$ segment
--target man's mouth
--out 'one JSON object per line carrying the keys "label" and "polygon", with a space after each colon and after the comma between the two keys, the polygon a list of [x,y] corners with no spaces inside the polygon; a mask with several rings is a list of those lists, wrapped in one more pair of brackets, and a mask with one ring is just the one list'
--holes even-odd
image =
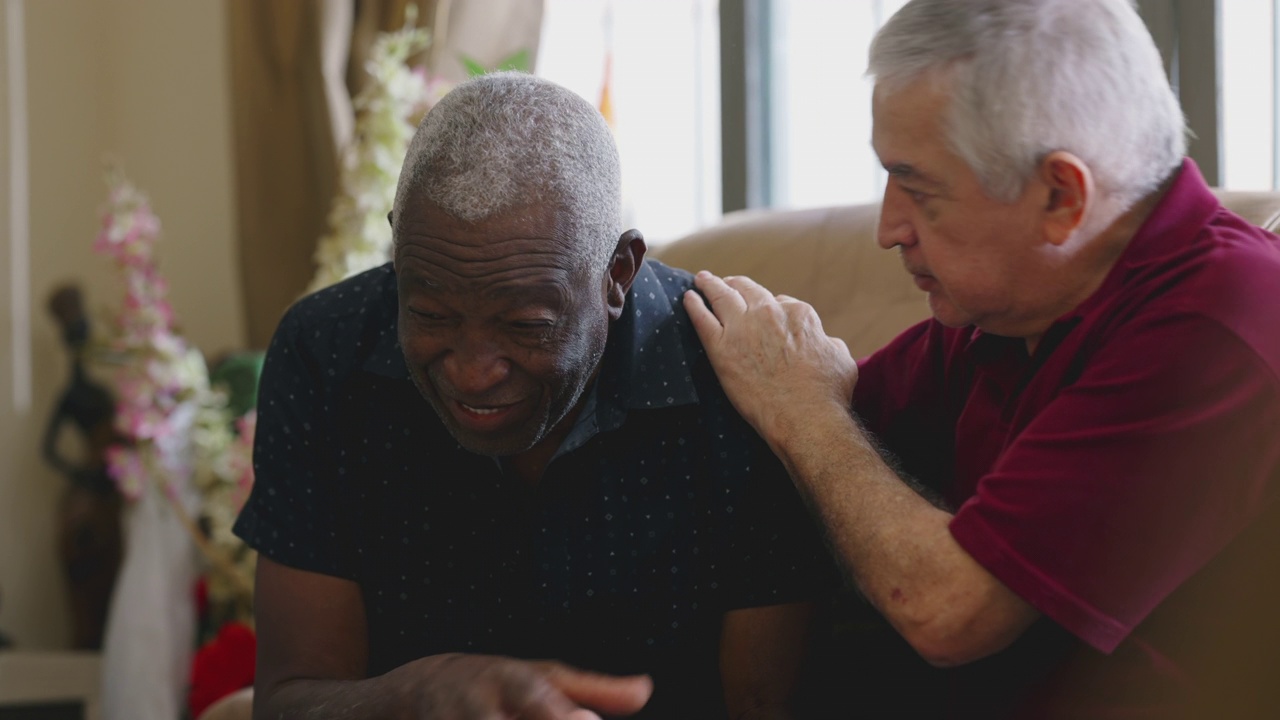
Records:
{"label": "man's mouth", "polygon": [[455,399],[450,402],[452,413],[456,421],[467,430],[474,432],[493,432],[503,430],[515,420],[522,403],[518,402],[511,403],[474,405]]}
{"label": "man's mouth", "polygon": [[927,273],[910,271],[913,280],[917,287],[922,290],[928,292],[937,286],[937,279]]}
{"label": "man's mouth", "polygon": [[458,404],[466,410],[472,413],[480,415],[486,415],[495,414],[510,406],[487,406],[483,407],[479,406],[474,406],[460,402]]}
{"label": "man's mouth", "polygon": [[927,292],[931,291],[938,286],[938,279],[924,270],[908,267],[905,271],[911,274],[911,279],[920,290]]}

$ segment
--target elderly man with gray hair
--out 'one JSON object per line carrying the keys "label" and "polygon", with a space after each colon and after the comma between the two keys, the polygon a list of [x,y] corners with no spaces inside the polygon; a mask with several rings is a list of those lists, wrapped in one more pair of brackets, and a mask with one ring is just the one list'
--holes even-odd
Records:
{"label": "elderly man with gray hair", "polygon": [[811,598],[836,584],[830,557],[783,468],[722,392],[680,302],[692,276],[646,260],[643,236],[620,228],[620,173],[611,131],[595,108],[567,90],[528,75],[501,73],[473,79],[451,91],[422,121],[406,155],[392,215],[394,261],[301,300],[289,310],[272,340],[261,382],[255,461],[257,482],[235,530],[259,551],[255,606],[260,641],[254,716],[261,718],[588,718],[596,714],[661,718],[784,717],[799,671]]}
{"label": "elderly man with gray hair", "polygon": [[[947,670],[943,709],[956,717],[1244,717],[1224,705],[1276,694],[1258,684],[1225,694],[1217,664],[1248,671],[1251,633],[1274,645],[1277,603],[1274,562],[1280,480],[1280,249],[1276,238],[1224,210],[1184,151],[1184,121],[1149,33],[1127,0],[911,0],[884,26],[872,44],[873,147],[889,175],[879,222],[879,245],[899,250],[904,266],[927,297],[933,316],[860,363],[824,332],[811,307],[748,280],[700,274],[685,303],[733,403],[779,454],[826,529],[857,588],[919,656]],[[1242,623],[1230,621],[1243,605],[1265,609]]]}

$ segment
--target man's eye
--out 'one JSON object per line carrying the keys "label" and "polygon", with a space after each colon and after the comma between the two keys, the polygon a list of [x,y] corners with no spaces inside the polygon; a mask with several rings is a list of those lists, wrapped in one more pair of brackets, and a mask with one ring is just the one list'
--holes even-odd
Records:
{"label": "man's eye", "polygon": [[510,322],[512,327],[520,331],[533,332],[541,332],[549,330],[553,325],[552,321],[544,320],[519,320]]}
{"label": "man's eye", "polygon": [[420,319],[430,321],[440,321],[444,319],[442,315],[433,312],[409,308],[410,313]]}

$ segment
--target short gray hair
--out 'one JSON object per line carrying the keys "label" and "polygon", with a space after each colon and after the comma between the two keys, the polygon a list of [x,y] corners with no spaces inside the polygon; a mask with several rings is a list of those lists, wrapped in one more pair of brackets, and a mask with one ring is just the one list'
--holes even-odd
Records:
{"label": "short gray hair", "polygon": [[1063,150],[1079,156],[1094,173],[1101,190],[1128,206],[1154,189],[1181,163],[1186,149],[1186,123],[1153,41],[1130,0],[912,0],[888,21],[871,43],[868,74],[888,93],[930,75],[946,79],[951,99],[945,124],[949,146],[971,167],[991,197],[1010,203],[1021,193],[1041,160],[1052,151]]}
{"label": "short gray hair", "polygon": [[476,223],[506,211],[534,205],[549,205],[556,210],[560,231],[573,240],[572,251],[596,269],[606,267],[621,233],[620,165],[612,133],[600,112],[580,96],[552,82],[519,72],[500,72],[475,77],[457,86],[438,102],[422,120],[409,145],[399,179],[392,217],[400,217],[407,203],[429,201],[454,218]]}

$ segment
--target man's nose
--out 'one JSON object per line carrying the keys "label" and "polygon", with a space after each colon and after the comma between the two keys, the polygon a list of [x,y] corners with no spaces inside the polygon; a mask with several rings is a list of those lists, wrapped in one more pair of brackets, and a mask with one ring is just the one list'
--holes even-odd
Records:
{"label": "man's nose", "polygon": [[915,243],[915,231],[910,219],[908,201],[903,191],[895,187],[892,178],[886,186],[881,206],[877,229],[877,242],[883,249],[891,249],[897,246],[909,247]]}
{"label": "man's nose", "polygon": [[446,356],[443,364],[447,379],[457,392],[476,401],[507,379],[510,373],[510,362],[505,356],[498,343],[486,338],[464,335],[451,351]]}

